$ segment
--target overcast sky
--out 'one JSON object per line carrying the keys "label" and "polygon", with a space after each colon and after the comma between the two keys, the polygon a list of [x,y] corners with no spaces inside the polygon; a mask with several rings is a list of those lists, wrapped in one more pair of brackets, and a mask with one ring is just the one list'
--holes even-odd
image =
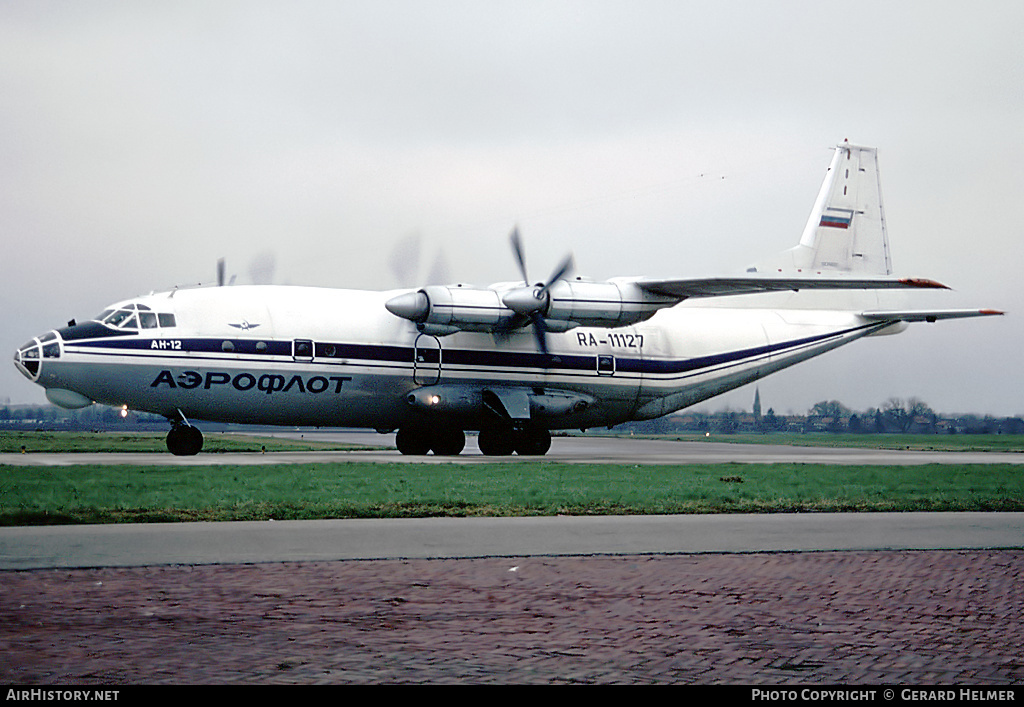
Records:
{"label": "overcast sky", "polygon": [[[731,273],[797,242],[836,142],[877,146],[894,266],[898,274],[935,278],[955,288],[938,305],[1007,309],[1007,317],[916,325],[900,336],[865,340],[759,382],[763,406],[800,414],[822,399],[837,399],[856,410],[882,405],[890,397],[919,397],[941,412],[1024,414],[1021,196],[1024,192],[1024,8],[1020,1],[912,2],[456,1],[89,1],[1,0],[0,5],[0,319],[0,348],[9,357],[28,338],[140,293],[214,280],[219,257],[241,283],[272,277],[275,283],[370,289],[420,284],[440,257],[450,280],[482,284],[518,278],[507,235],[519,224],[533,275],[541,278],[570,250],[580,273],[599,279],[626,275],[675,276]],[[20,376],[9,359],[0,369],[0,403],[43,402],[42,390]],[[750,409],[752,386],[702,405],[702,409]],[[412,273],[393,268],[395,248],[416,240],[421,257]]]}

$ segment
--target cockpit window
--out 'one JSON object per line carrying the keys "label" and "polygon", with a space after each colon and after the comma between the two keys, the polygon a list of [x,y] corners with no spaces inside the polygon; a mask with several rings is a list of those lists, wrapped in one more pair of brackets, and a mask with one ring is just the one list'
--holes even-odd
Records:
{"label": "cockpit window", "polygon": [[120,328],[137,328],[135,321],[135,312],[126,310],[115,310],[102,321],[109,326]]}
{"label": "cockpit window", "polygon": [[109,327],[121,329],[152,329],[176,326],[174,314],[153,312],[147,305],[132,303],[115,310],[111,309],[105,310],[95,317],[95,320],[104,324]]}

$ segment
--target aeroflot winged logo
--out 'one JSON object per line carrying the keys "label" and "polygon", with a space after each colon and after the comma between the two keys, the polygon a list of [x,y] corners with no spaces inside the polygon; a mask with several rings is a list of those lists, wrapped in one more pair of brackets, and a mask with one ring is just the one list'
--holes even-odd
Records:
{"label": "aeroflot winged logo", "polygon": [[240,329],[246,331],[259,327],[261,325],[258,323],[251,323],[244,319],[241,323],[229,323],[229,326]]}

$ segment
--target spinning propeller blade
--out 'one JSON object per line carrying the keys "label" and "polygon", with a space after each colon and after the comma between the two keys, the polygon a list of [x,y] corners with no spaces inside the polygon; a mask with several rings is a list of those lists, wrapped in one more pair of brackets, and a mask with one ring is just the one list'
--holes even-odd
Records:
{"label": "spinning propeller blade", "polygon": [[518,228],[517,226],[512,232],[510,238],[512,245],[514,254],[521,273],[523,277],[524,284],[529,286],[529,279],[527,274],[524,250]]}
{"label": "spinning propeller blade", "polygon": [[544,314],[549,304],[549,291],[554,284],[565,277],[574,267],[572,254],[565,257],[545,283],[531,284],[528,277],[524,250],[518,228],[513,230],[510,238],[514,255],[523,278],[524,287],[513,289],[502,298],[503,303],[523,318],[527,318],[532,324],[538,347],[546,356],[548,352],[546,337],[548,329],[544,318]]}

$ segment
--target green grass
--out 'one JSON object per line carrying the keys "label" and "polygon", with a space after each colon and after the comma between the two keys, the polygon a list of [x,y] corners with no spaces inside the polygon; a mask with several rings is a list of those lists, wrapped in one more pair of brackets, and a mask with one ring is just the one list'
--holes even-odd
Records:
{"label": "green grass", "polygon": [[[166,433],[101,431],[88,432],[2,431],[0,435],[0,452],[13,453],[23,452],[28,453],[140,452],[167,453]],[[236,433],[206,433],[204,442],[203,453],[248,452],[270,452],[289,451],[367,449],[356,445],[349,445],[301,439],[291,439],[269,436],[265,437]]]}
{"label": "green grass", "polygon": [[793,464],[647,465],[565,464],[539,461],[508,464],[380,464],[350,463],[256,466],[98,466],[40,467],[0,466],[0,525],[389,517],[802,512],[849,511],[1024,511],[1024,467],[1017,465],[834,466]]}

